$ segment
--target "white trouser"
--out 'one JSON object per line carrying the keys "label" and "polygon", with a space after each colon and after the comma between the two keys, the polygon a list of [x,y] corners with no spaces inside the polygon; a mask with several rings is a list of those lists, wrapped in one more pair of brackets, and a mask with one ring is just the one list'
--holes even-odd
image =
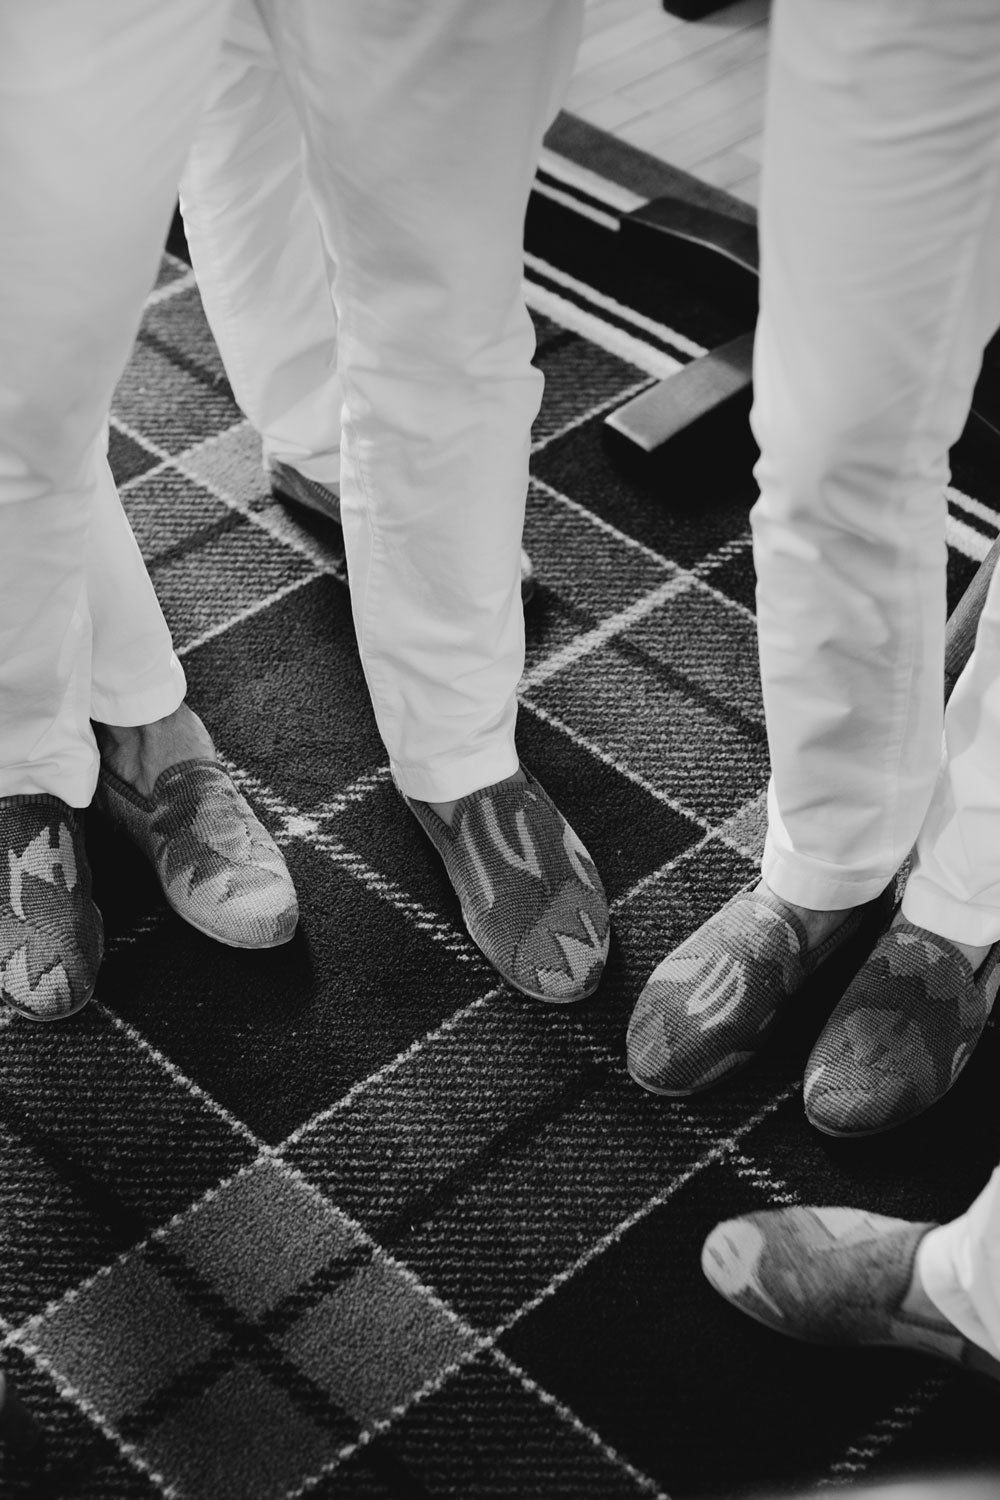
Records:
{"label": "white trouser", "polygon": [[1000,1360],[1000,1172],[999,1168],[969,1210],[958,1218],[930,1232],[919,1246],[917,1266],[924,1288],[933,1302],[964,1335],[994,1357]]}
{"label": "white trouser", "polygon": [[113,484],[105,453],[104,425],[113,390],[126,362],[147,292],[154,282],[179,174],[218,46],[227,0],[0,0],[0,796],[47,791],[78,807],[91,802],[99,763],[89,719],[140,724],[171,712],[184,697],[184,676]]}
{"label": "white trouser", "polygon": [[238,402],[264,438],[265,464],[281,458],[321,482],[340,478],[345,542],[358,643],[377,721],[399,784],[409,794],[432,801],[458,797],[514,772],[515,693],[524,652],[519,570],[531,424],[539,406],[542,379],[531,365],[534,335],[521,293],[523,217],[541,139],[568,83],[580,30],[581,0],[237,0],[210,102],[182,181],[182,208],[198,284]]}
{"label": "white trouser", "polygon": [[867,901],[883,888],[916,841],[918,858],[903,904],[909,919],[956,940],[984,944],[1000,938],[1000,583],[991,588],[972,659],[950,702],[941,774],[947,453],[963,427],[985,343],[1000,320],[1000,9],[995,0],[778,0],[773,13],[761,209],[761,312],[756,343],[754,427],[762,452],[753,526],[762,676],[772,767],[764,877],[777,894],[811,908],[836,909]]}

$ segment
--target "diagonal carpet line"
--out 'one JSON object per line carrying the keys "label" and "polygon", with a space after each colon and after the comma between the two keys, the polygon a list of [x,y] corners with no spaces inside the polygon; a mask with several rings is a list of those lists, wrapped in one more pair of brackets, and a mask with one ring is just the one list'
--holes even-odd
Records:
{"label": "diagonal carpet line", "polygon": [[[590,302],[596,312],[604,311],[634,326],[640,333],[644,331],[674,346],[677,350],[690,358],[697,358],[709,352],[705,347],[672,328],[565,272],[533,253],[525,252],[525,264],[529,273],[534,270]],[[675,361],[674,368],[678,367],[679,361]]]}
{"label": "diagonal carpet line", "polygon": [[[759,862],[759,850],[748,847],[727,836],[725,831],[726,825],[721,825],[704,833],[702,837],[652,871],[648,872],[612,902],[610,907],[612,915],[626,908],[647,890],[666,879],[681,865],[702,853],[712,843],[721,843],[734,852],[753,862]],[[753,798],[734,817],[733,821],[740,816],[740,812],[753,807],[759,799]],[[743,887],[735,887],[733,893]]]}
{"label": "diagonal carpet line", "polygon": [[559,1119],[575,1104],[579,1103],[606,1080],[608,1068],[604,1058],[586,1064],[580,1075],[491,1135],[489,1141],[450,1172],[444,1173],[431,1188],[407,1200],[406,1207],[379,1227],[380,1240],[393,1245],[405,1231],[417,1231],[442,1207],[453,1201],[463,1188],[470,1186],[484,1175],[485,1169],[518,1147],[526,1145],[547,1125]]}
{"label": "diagonal carpet line", "polygon": [[520,706],[530,712],[542,722],[561,732],[574,744],[617,772],[656,800],[695,824],[707,833],[715,831],[714,826],[703,817],[678,799],[672,797],[647,779],[555,715],[527,696],[519,698]]}
{"label": "diagonal carpet line", "polygon": [[112,1240],[122,1244],[125,1253],[146,1234],[146,1226],[137,1211],[129,1206],[117,1192],[104,1183],[80,1161],[71,1157],[7,1100],[0,1099],[0,1124],[9,1136],[25,1141],[59,1181],[76,1192],[82,1200],[94,1203]]}
{"label": "diagonal carpet line", "polygon": [[316,827],[313,817],[288,804],[257,778],[219,755],[220,761],[242,791],[251,793],[280,823],[274,835],[278,846],[299,839],[349,873],[369,890],[408,918],[415,928],[441,944],[463,962],[479,963],[485,971],[490,967],[463,929],[441,917],[410,896],[405,890],[331,835]]}
{"label": "diagonal carpet line", "polygon": [[554,1276],[547,1285],[501,1322],[492,1331],[493,1340],[498,1340],[526,1316],[544,1303],[559,1288],[623,1238],[633,1227],[675,1196],[677,1192],[710,1166],[726,1160],[748,1133],[795,1095],[799,1085],[788,1085],[772,1096],[725,1139],[718,1141],[708,1151],[599,1239],[569,1265]]}
{"label": "diagonal carpet line", "polygon": [[540,686],[561,671],[572,666],[611,642],[691,586],[688,580],[675,574],[640,598],[616,613],[608,616],[597,625],[578,635],[546,657],[523,675],[518,687],[519,694],[527,693]]}
{"label": "diagonal carpet line", "polygon": [[767,1192],[770,1202],[780,1207],[790,1207],[799,1206],[801,1199],[790,1190],[789,1185],[764,1165],[741,1152],[736,1152],[727,1159],[727,1165],[733,1169],[738,1177]]}
{"label": "diagonal carpet line", "polygon": [[188,641],[174,649],[178,658],[183,658],[257,616],[315,581],[321,575],[317,573],[308,573],[276,589],[269,594],[247,606]]}
{"label": "diagonal carpet line", "polygon": [[[695,584],[727,609],[756,624],[754,613],[732,597],[714,588],[701,577],[698,570],[708,568],[716,556],[715,552],[710,552],[694,566],[685,568],[587,509],[545,480],[533,474],[531,482],[556,502],[584,521],[612,537],[615,541],[639,551],[646,557],[664,567],[676,568],[680,574],[689,576]],[[719,550],[720,562],[728,561],[729,554],[726,550],[732,543],[726,543]]]}
{"label": "diagonal carpet line", "polygon": [[180,1500],[180,1491],[161,1473],[145,1459],[138,1445],[125,1439],[116,1428],[79,1389],[63,1377],[57,1368],[42,1352],[40,1348],[17,1330],[8,1342],[32,1361],[50,1380],[61,1397],[76,1408],[115,1448],[131,1468],[154,1485],[167,1500]]}
{"label": "diagonal carpet line", "polygon": [[183,272],[161,286],[153,288],[146,298],[143,310],[148,310],[181,293],[188,291],[197,285],[193,270],[184,262],[165,252],[163,259],[179,267],[183,267]]}
{"label": "diagonal carpet line", "polygon": [[450,1033],[468,1017],[507,991],[503,985],[498,985],[448,1017],[444,1022],[413,1042],[380,1068],[353,1084],[346,1093],[302,1124],[274,1148],[275,1154],[280,1155],[297,1145],[305,1136],[336,1115],[351,1107],[359,1097],[386,1081],[431,1044]]}
{"label": "diagonal carpet line", "polygon": [[985,523],[992,535],[996,535],[998,528],[998,518],[997,511],[958,489],[953,484],[948,484],[945,488],[945,494],[949,504],[961,509],[978,521]]}
{"label": "diagonal carpet line", "polygon": [[898,1402],[861,1437],[853,1442],[842,1456],[831,1465],[828,1474],[819,1480],[817,1488],[821,1489],[832,1488],[851,1483],[871,1469],[873,1461],[894,1445],[939,1398],[951,1383],[948,1374],[936,1372],[921,1378],[909,1396]]}
{"label": "diagonal carpet line", "polygon": [[524,300],[528,308],[570,329],[591,343],[596,343],[606,351],[658,380],[668,378],[680,368],[680,363],[670,355],[645,342],[639,337],[603,320],[574,301],[553,291],[526,275],[522,285]]}
{"label": "diagonal carpet line", "polygon": [[175,1085],[200,1101],[235,1133],[256,1147],[261,1145],[260,1140],[245,1123],[229,1111],[196,1083],[149,1041],[135,1028],[102,1002],[94,1000],[92,1004],[114,1027],[127,1036],[132,1044],[151,1058]]}
{"label": "diagonal carpet line", "polygon": [[317,561],[317,549],[290,523],[282,523],[266,510],[262,511],[244,502],[192,468],[190,462],[193,456],[235,432],[251,425],[242,417],[223,430],[200,440],[174,455],[150,438],[141,434],[129,423],[116,414],[112,420],[116,428],[125,436],[137,443],[198,490],[206,493],[230,510],[245,518],[252,526],[300,557],[312,566],[317,575],[326,573],[346,583],[346,573],[342,567],[336,567]]}
{"label": "diagonal carpet line", "polygon": [[[623,630],[614,639],[615,649],[625,658],[640,666],[647,674],[671,689],[683,691],[688,701],[705,709],[711,717],[736,729],[744,739],[761,746],[766,746],[766,733],[763,718],[763,709],[752,714],[733,704],[703,685],[682,669],[671,667],[669,663],[650,657],[643,647],[627,639]],[[683,585],[675,591],[674,597],[686,591]],[[635,623],[644,616],[637,614]],[[684,580],[687,590],[692,586]]]}
{"label": "diagonal carpet line", "polygon": [[653,1479],[629,1461],[585,1423],[567,1406],[561,1402],[530,1376],[514,1361],[501,1350],[493,1349],[491,1354],[497,1362],[523,1384],[525,1389],[551,1409],[580,1435],[584,1437],[596,1447],[606,1459],[629,1475],[643,1491],[658,1500],[672,1500]]}
{"label": "diagonal carpet line", "polygon": [[266,1319],[253,1320],[242,1315],[211,1287],[207,1280],[161,1241],[151,1241],[144,1252],[147,1260],[225,1342],[202,1363],[200,1377],[196,1371],[183,1370],[119,1424],[126,1439],[134,1442],[179,1411],[189,1398],[189,1385],[203,1379],[207,1390],[237,1359],[250,1360],[307,1417],[322,1425],[346,1420],[353,1429],[357,1425],[316,1382],[302,1372],[274,1343]]}
{"label": "diagonal carpet line", "polygon": [[619,218],[608,212],[589,203],[584,202],[559,188],[552,185],[536,176],[532,191],[569,208],[605,228],[617,233],[619,229]]}
{"label": "diagonal carpet line", "polygon": [[[656,377],[645,377],[594,404],[575,417],[569,419],[551,432],[533,442],[530,451],[532,456],[544,451],[547,447],[606,412],[657,384]],[[533,475],[532,482],[536,482]]]}

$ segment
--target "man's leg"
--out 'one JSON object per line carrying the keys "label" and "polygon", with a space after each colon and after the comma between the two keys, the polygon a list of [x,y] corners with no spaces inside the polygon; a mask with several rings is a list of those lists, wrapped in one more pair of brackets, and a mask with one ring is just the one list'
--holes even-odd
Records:
{"label": "man's leg", "polygon": [[[306,142],[308,178],[332,262],[343,392],[342,511],[354,613],[363,665],[396,780],[446,858],[457,885],[479,864],[478,892],[462,891],[467,920],[502,971],[531,992],[568,1000],[592,989],[603,965],[607,928],[606,905],[595,873],[544,796],[520,771],[514,743],[515,692],[524,659],[519,564],[531,423],[539,405],[541,378],[531,365],[533,331],[521,294],[523,216],[541,138],[569,76],[580,24],[577,0],[518,0],[498,8],[473,0],[455,0],[427,9],[394,0],[348,0],[334,9],[313,0],[277,5],[260,3]],[[453,850],[453,813],[474,842],[463,855]],[[500,808],[482,794],[507,781]],[[545,834],[521,833],[527,817],[545,825]],[[478,845],[470,829],[484,819]]]}
{"label": "man's leg", "polygon": [[[302,132],[277,65],[272,44],[252,3],[234,7],[206,108],[182,179],[181,204],[188,243],[206,314],[239,405],[262,438],[264,464],[275,495],[340,523],[340,431],[342,396],[337,371],[337,325],[331,290],[334,270],[306,184]],[[530,562],[522,553],[522,598],[528,598],[535,585]]]}
{"label": "man's leg", "polygon": [[0,242],[0,974],[2,1000],[36,1019],[54,1019],[84,1005],[93,989],[102,943],[100,918],[90,898],[89,870],[74,810],[90,803],[99,760],[89,722],[92,632],[85,563],[96,495],[107,479],[101,432],[115,382],[122,371],[159,258],[175,184],[221,30],[224,4],[189,0],[167,7],[145,0],[126,7],[103,0],[42,0],[28,7],[6,0],[0,7],[0,198],[4,205]]}
{"label": "man's leg", "polygon": [[98,493],[88,539],[87,588],[93,631],[91,711],[101,756],[97,803],[151,860],[169,904],[191,925],[228,945],[249,948],[272,947],[290,939],[299,915],[294,887],[279,850],[219,762],[209,732],[184,699],[184,675],[124,511],[107,472]]}
{"label": "man's leg", "polygon": [[254,4],[241,0],[231,13],[208,98],[182,178],[181,205],[187,239],[205,311],[238,404],[262,438],[265,467],[284,466],[330,489],[339,487],[341,394],[338,380],[336,323],[331,290],[333,271],[306,186],[302,134],[269,38]]}
{"label": "man's leg", "polygon": [[[878,898],[910,851],[930,802],[940,755],[945,607],[945,498],[948,451],[964,424],[985,341],[1000,318],[1000,284],[993,251],[1000,228],[1000,12],[987,0],[964,0],[944,13],[930,5],[908,7],[905,16],[855,0],[779,0],[774,11],[761,209],[761,309],[756,343],[754,424],[762,452],[757,471],[762,493],[752,513],[762,680],[772,771],[762,889],[666,960],[652,977],[634,1018],[630,1065],[638,1080],[677,1094],[705,1086],[750,1060],[781,1005],[848,936],[863,906]],[[719,1016],[737,987],[745,997]]]}

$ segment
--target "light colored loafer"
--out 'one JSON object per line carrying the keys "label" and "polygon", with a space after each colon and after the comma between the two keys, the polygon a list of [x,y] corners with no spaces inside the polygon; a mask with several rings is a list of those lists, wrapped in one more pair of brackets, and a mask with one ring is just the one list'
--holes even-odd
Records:
{"label": "light colored loafer", "polygon": [[102,764],[95,803],[119,830],[126,834],[153,864],[167,902],[180,917],[201,932],[229,946],[251,949],[273,948],[290,940],[298,921],[298,907],[294,887],[282,855],[226,771],[215,760],[195,758],[164,769],[147,799]]}

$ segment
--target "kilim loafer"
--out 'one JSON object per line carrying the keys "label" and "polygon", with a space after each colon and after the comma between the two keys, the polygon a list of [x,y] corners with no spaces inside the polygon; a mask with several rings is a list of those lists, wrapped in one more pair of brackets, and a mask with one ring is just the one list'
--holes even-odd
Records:
{"label": "kilim loafer", "polygon": [[190,759],[167,768],[157,779],[148,799],[102,765],[96,802],[113,824],[133,840],[154,866],[168,905],[194,928],[230,946],[255,950],[277,946],[292,938],[299,914],[292,878],[276,845],[222,766],[212,759]]}
{"label": "kilim loafer", "polygon": [[[269,472],[271,491],[276,499],[297,504],[338,525],[342,525],[339,493],[335,489],[308,478],[290,466],[277,461],[272,466]],[[527,552],[521,548],[521,590],[522,604],[527,604],[535,593],[536,579],[533,565]]]}
{"label": "kilim loafer", "polygon": [[758,1053],[784,1007],[820,966],[855,939],[873,938],[891,910],[888,894],[853,910],[829,938],[810,952],[805,928],[793,910],[766,889],[740,893],[667,956],[648,979],[632,1015],[627,1036],[628,1069],[633,1079],[647,1090],[671,1097],[685,1097],[715,1085],[747,1066]]}
{"label": "kilim loafer", "polygon": [[604,888],[589,853],[539,784],[526,770],[526,783],[501,783],[458,800],[450,826],[425,802],[403,796],[441,856],[460,901],[468,932],[490,963],[514,987],[530,997],[559,1004],[580,1000],[595,992],[608,954],[610,919]]}
{"label": "kilim loafer", "polygon": [[719,1224],[704,1241],[701,1266],[711,1286],[733,1306],[772,1330],[803,1342],[842,1346],[894,1347],[928,1353],[1000,1379],[1000,1364],[957,1330],[943,1315],[931,1320],[904,1307],[919,1243],[934,1225],[889,1218],[859,1210],[835,1207],[795,1207],[755,1213]]}
{"label": "kilim loafer", "polygon": [[1000,944],[994,945],[976,973],[959,950],[945,939],[904,921],[885,933],[836,1006],[809,1056],[803,1084],[807,1117],[821,1132],[838,1137],[863,1136],[890,1130],[925,1112],[948,1092],[964,1068],[984,1030],[1000,986]]}
{"label": "kilim loafer", "polygon": [[91,876],[77,814],[63,801],[45,793],[0,798],[0,999],[22,1015],[36,1021],[53,1021],[75,1013],[92,997],[103,952],[103,921],[91,895]]}

